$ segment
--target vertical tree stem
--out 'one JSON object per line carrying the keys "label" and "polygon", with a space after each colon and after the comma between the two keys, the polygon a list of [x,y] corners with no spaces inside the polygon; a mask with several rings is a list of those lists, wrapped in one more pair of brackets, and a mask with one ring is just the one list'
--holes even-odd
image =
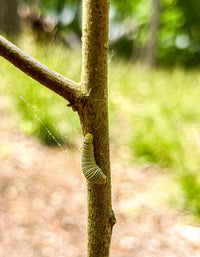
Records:
{"label": "vertical tree stem", "polygon": [[92,184],[88,183],[88,223],[87,227],[88,233],[87,256],[90,257],[108,257],[109,255],[111,237],[114,218],[114,215],[112,211],[111,200],[110,160],[109,145],[108,118],[108,103],[107,82],[108,60],[108,38],[109,4],[109,0],[83,0],[83,15],[82,56],[82,87],[88,96],[82,110],[78,110],[84,136],[88,131],[94,135],[94,148],[96,163],[100,166],[107,177],[109,181],[105,184],[101,185]]}

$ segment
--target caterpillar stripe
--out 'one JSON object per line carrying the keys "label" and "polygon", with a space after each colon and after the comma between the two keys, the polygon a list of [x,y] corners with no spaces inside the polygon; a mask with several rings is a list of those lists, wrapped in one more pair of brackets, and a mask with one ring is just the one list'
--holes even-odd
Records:
{"label": "caterpillar stripe", "polygon": [[92,183],[101,184],[106,183],[107,179],[106,177],[99,166],[96,163],[94,157],[93,136],[94,137],[92,134],[88,133],[87,133],[83,141],[82,153],[81,160],[82,166],[82,170],[84,175],[87,180],[88,181]]}

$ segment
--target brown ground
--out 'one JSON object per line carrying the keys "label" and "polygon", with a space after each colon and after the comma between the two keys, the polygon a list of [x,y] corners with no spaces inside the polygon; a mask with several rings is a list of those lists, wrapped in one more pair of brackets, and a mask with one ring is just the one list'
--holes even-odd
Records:
{"label": "brown ground", "polygon": [[[0,257],[81,257],[86,256],[86,184],[80,169],[80,153],[79,146],[72,151],[65,152],[60,149],[41,146],[35,139],[20,134],[11,118],[6,115],[5,104],[1,97],[0,102]],[[178,256],[183,257],[200,256],[200,228],[183,224],[183,215],[167,206],[166,202],[170,191],[175,190],[169,176],[155,167],[151,168],[143,168],[126,165],[126,157],[129,153],[124,145],[119,150],[111,149],[113,193],[113,206],[118,223],[114,227],[111,250],[111,257],[169,257]]]}

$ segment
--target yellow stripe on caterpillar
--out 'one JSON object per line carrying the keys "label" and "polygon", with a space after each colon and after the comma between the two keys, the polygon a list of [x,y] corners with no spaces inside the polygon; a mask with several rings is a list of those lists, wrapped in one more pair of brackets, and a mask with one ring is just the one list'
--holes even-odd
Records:
{"label": "yellow stripe on caterpillar", "polygon": [[107,182],[107,179],[100,167],[96,164],[94,157],[94,153],[93,140],[94,136],[90,133],[87,133],[83,141],[82,152],[81,161],[82,165],[82,169],[83,173],[86,178],[90,183],[103,184]]}

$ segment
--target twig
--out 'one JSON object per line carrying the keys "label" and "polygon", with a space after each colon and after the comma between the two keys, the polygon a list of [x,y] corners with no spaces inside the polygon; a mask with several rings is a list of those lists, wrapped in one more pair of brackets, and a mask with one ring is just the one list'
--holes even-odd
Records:
{"label": "twig", "polygon": [[5,37],[0,36],[0,55],[6,59],[22,71],[46,87],[63,97],[71,103],[73,104],[77,102],[77,100],[81,98],[82,94],[77,83],[67,78],[52,70],[35,59],[27,54],[10,42],[4,38]]}

